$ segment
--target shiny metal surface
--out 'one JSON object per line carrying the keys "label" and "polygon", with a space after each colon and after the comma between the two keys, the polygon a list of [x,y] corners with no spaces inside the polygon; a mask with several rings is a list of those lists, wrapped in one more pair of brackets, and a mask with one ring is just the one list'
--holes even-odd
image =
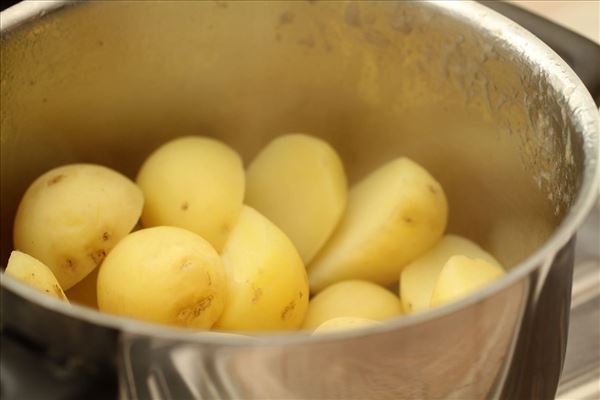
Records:
{"label": "shiny metal surface", "polygon": [[1,255],[4,263],[10,250],[12,218],[20,196],[35,177],[53,166],[80,160],[108,165],[134,176],[143,158],[155,147],[172,136],[194,133],[218,137],[238,149],[246,162],[271,138],[288,131],[306,131],[323,137],[339,150],[352,182],[385,161],[401,154],[416,159],[438,178],[447,192],[451,213],[448,231],[475,239],[512,269],[507,277],[458,303],[363,331],[313,338],[301,333],[251,338],[189,332],[103,315],[79,306],[66,307],[2,276],[4,324],[47,346],[110,364],[116,355],[123,374],[123,393],[131,398],[183,393],[202,398],[477,398],[519,395],[548,398],[554,395],[566,343],[572,261],[572,236],[591,206],[598,186],[598,112],[576,75],[549,49],[518,26],[479,5],[470,3],[352,2],[130,2],[122,1],[49,5],[47,15],[15,8],[2,12],[1,127]]}
{"label": "shiny metal surface", "polygon": [[600,259],[600,198],[595,207],[578,233],[571,305],[571,321],[569,329],[569,339],[563,371],[557,393],[557,400],[592,400],[600,398],[600,323]]}

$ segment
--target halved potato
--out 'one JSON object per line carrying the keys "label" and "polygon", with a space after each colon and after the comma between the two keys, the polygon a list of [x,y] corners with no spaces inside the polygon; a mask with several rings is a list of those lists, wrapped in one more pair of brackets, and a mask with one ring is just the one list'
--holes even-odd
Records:
{"label": "halved potato", "polygon": [[145,203],[141,221],[145,227],[166,225],[184,228],[201,236],[220,252],[241,210],[244,194],[245,178],[241,159],[235,151],[221,142],[207,137],[189,136],[173,140],[156,149],[146,160],[138,173],[137,182],[145,195]]}
{"label": "halved potato", "polygon": [[432,293],[430,305],[433,307],[445,304],[463,297],[493,281],[505,274],[505,271],[500,267],[481,259],[467,257],[465,256],[452,256],[445,264],[440,273],[436,282]]}
{"label": "halved potato", "polygon": [[119,240],[129,233],[139,219],[143,205],[143,195],[137,186],[126,177],[115,171],[102,166],[89,164],[73,164],[52,169],[35,180],[27,190],[19,205],[14,224],[14,244],[16,249],[35,257],[50,268],[63,289],[67,290],[80,281],[98,266]]}
{"label": "halved potato", "polygon": [[10,276],[40,291],[65,302],[69,302],[58,282],[50,269],[38,260],[24,253],[17,251],[13,251],[9,258],[5,273]]}
{"label": "halved potato", "polygon": [[334,234],[309,266],[308,270],[311,292],[317,292],[335,282],[350,279],[362,279],[386,285],[396,282],[400,272],[404,266],[425,252],[439,240],[446,226],[448,209],[445,195],[439,183],[423,168],[409,159],[399,158],[384,165],[356,184],[350,191],[346,212]]}
{"label": "halved potato", "polygon": [[220,257],[213,247],[206,241],[196,234],[181,228],[164,226],[139,230],[132,233],[119,242],[103,262],[97,277],[97,294],[99,310],[109,313],[137,318],[145,321],[201,329],[209,329],[222,314],[227,288],[226,277]]}
{"label": "halved potato", "polygon": [[465,238],[455,235],[447,234],[438,243],[424,254],[405,267],[400,274],[399,291],[403,306],[404,312],[408,313],[421,311],[429,308],[433,288],[444,265],[452,256],[461,255],[482,259],[494,265],[500,266],[497,260],[491,255],[481,248],[475,243]]}
{"label": "halved potato", "polygon": [[228,279],[228,290],[223,313],[215,325],[215,329],[232,331],[287,330],[299,328],[306,314],[309,293],[306,272],[299,254],[285,234],[266,218],[250,207],[245,206],[223,250],[222,259]]}
{"label": "halved potato", "polygon": [[328,287],[311,299],[306,317],[303,324],[303,329],[313,330],[325,322],[334,318],[345,317],[361,318],[380,321],[403,314],[399,298],[389,291],[378,285],[371,282],[359,280],[349,280],[336,283]]}
{"label": "halved potato", "polygon": [[330,236],[342,215],[346,204],[347,184],[342,162],[334,149],[326,142],[318,138],[302,134],[287,134],[279,137],[272,141],[257,155],[248,168],[246,176],[247,183],[245,201],[278,226],[290,239],[294,244],[305,263],[309,262]]}

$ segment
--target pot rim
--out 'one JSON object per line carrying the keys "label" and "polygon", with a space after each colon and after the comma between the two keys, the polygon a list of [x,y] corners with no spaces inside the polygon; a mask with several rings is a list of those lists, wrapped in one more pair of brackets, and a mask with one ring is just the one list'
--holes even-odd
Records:
{"label": "pot rim", "polygon": [[[555,255],[573,236],[593,206],[598,193],[600,172],[599,153],[600,120],[598,110],[584,85],[567,64],[552,50],[535,36],[511,20],[480,4],[473,2],[452,2],[428,0],[421,4],[476,28],[483,33],[498,39],[508,47],[521,54],[530,67],[537,66],[547,77],[551,86],[564,97],[564,101],[583,140],[584,165],[581,185],[573,203],[559,225],[545,242],[524,260],[517,264],[502,278],[462,299],[440,307],[390,320],[385,323],[350,331],[333,332],[329,334],[310,336],[310,332],[304,331],[268,333],[251,336],[224,334],[208,331],[192,331],[187,329],[149,323],[129,318],[107,314],[76,304],[68,304],[43,294],[2,273],[0,283],[3,288],[29,301],[55,312],[89,323],[135,335],[141,335],[189,342],[244,346],[251,346],[259,343],[278,344],[313,343],[361,337],[388,332],[423,323],[445,316],[484,300],[516,283],[535,270],[551,263]],[[0,32],[2,36],[21,25],[32,22],[38,18],[68,6],[79,6],[85,2],[62,0],[22,2],[0,12]]]}

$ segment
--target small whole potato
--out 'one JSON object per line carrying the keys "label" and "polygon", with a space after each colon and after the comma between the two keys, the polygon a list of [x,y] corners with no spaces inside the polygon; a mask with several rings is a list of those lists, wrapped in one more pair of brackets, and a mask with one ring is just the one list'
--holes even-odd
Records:
{"label": "small whole potato", "polygon": [[141,219],[144,227],[149,227],[165,225],[181,227],[191,231],[201,236],[220,252],[241,210],[244,196],[245,180],[244,171],[241,159],[236,152],[221,142],[207,137],[189,136],[173,140],[156,149],[146,160],[138,173],[137,182],[145,195],[145,203]]}
{"label": "small whole potato", "polygon": [[24,253],[17,251],[13,251],[10,255],[6,269],[5,274],[14,278],[24,283],[29,286],[58,299],[68,303],[69,302],[62,289],[52,272],[48,267],[36,259]]}
{"label": "small whole potato", "polygon": [[404,312],[409,313],[425,310],[430,307],[430,301],[432,292],[441,270],[448,260],[455,255],[460,255],[482,259],[494,265],[500,266],[497,260],[475,243],[457,235],[447,234],[439,242],[425,253],[405,267],[400,274],[399,291],[403,306]]}
{"label": "small whole potato", "polygon": [[306,317],[303,324],[303,329],[313,330],[325,322],[334,318],[345,317],[361,318],[379,321],[401,315],[402,309],[399,298],[385,288],[371,282],[359,280],[349,280],[336,283],[329,286],[310,300]]}
{"label": "small whole potato", "polygon": [[330,236],[341,217],[345,208],[347,195],[347,184],[342,162],[334,149],[326,142],[318,138],[302,134],[287,134],[279,137],[272,141],[257,155],[248,168],[246,176],[246,190],[245,201],[279,227],[290,239],[297,249],[305,264],[309,262]]}
{"label": "small whole potato", "polygon": [[396,282],[403,267],[433,246],[441,237],[446,227],[448,211],[446,197],[440,184],[423,168],[407,158],[398,158],[382,166],[353,186],[350,191],[346,211],[339,225],[330,239],[308,267],[308,272],[311,291],[315,293],[335,282],[350,279],[364,279],[383,285],[388,285]]}
{"label": "small whole potato", "polygon": [[472,258],[460,255],[451,257],[445,264],[440,272],[432,293],[430,306],[433,307],[439,306],[464,297],[504,275],[505,271],[499,266],[477,258]]}
{"label": "small whole potato", "polygon": [[14,245],[16,249],[24,252],[38,259],[50,268],[63,289],[67,290],[80,281],[98,266],[119,240],[129,233],[139,219],[143,205],[143,195],[137,186],[126,177],[117,172],[103,166],[88,164],[73,164],[52,169],[36,179],[26,191],[19,205],[14,224]]}
{"label": "small whole potato", "polygon": [[145,321],[191,328],[206,329],[210,328],[222,313],[227,289],[225,273],[219,255],[208,242],[196,234],[181,228],[164,226],[139,230],[122,239],[106,258],[100,268],[97,280],[97,293],[99,310],[109,313],[136,318]]}
{"label": "small whole potato", "polygon": [[222,259],[229,283],[224,312],[215,325],[215,329],[232,331],[283,330],[298,329],[305,317],[309,297],[308,282],[304,265],[296,249],[284,233],[270,221],[252,208],[245,206],[223,250]]}
{"label": "small whole potato", "polygon": [[340,331],[358,329],[363,327],[381,324],[381,322],[372,320],[370,319],[354,317],[337,317],[324,322],[316,328],[313,332],[313,334],[318,334],[335,332]]}

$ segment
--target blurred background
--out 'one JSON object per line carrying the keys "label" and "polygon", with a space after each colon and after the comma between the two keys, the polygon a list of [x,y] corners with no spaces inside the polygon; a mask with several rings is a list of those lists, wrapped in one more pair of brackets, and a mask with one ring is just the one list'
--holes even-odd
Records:
{"label": "blurred background", "polygon": [[[587,222],[578,235],[571,318],[566,358],[560,386],[557,395],[558,400],[587,400],[600,399],[600,264],[599,260],[600,226],[600,204],[597,205]],[[600,45],[600,0],[578,1],[535,1],[513,0],[511,3],[544,17],[573,31]],[[600,65],[596,65],[596,70],[600,70]]]}
{"label": "blurred background", "polygon": [[[575,400],[600,399],[600,337],[600,266],[599,257],[600,229],[600,205],[596,205],[586,224],[578,234],[577,255],[573,291],[572,310],[567,353],[560,386],[557,395],[558,400]],[[581,1],[534,1],[512,0],[511,3],[528,10],[565,27],[595,42],[600,45],[600,1],[595,0]],[[600,70],[600,65],[596,65],[596,70]]]}
{"label": "blurred background", "polygon": [[563,1],[553,0],[549,1],[527,0],[513,0],[509,2],[533,12],[568,28],[573,31],[600,44],[600,1],[596,0],[574,1]]}

